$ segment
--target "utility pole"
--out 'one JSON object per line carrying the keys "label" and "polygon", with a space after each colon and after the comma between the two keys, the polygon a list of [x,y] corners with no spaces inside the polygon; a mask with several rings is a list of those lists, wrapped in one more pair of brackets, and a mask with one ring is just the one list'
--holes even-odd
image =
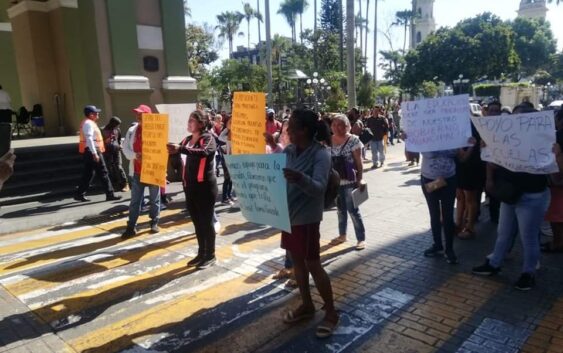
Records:
{"label": "utility pole", "polygon": [[316,71],[318,67],[317,50],[317,36],[316,38],[317,32],[317,0],[314,0],[314,29],[313,36],[314,40],[313,44],[314,64],[314,68]]}
{"label": "utility pole", "polygon": [[346,40],[347,44],[347,80],[348,102],[348,108],[350,109],[356,107],[356,98],[355,75],[355,52],[354,43],[355,21],[354,6],[355,0],[346,0],[347,2],[346,10],[347,14],[346,28],[347,30],[347,36]]}
{"label": "utility pole", "polygon": [[272,99],[272,45],[271,41],[270,18],[270,7],[269,0],[265,0],[265,11],[266,33],[266,58],[267,74],[268,88],[267,105],[271,107]]}
{"label": "utility pole", "polygon": [[[344,29],[343,25],[344,21],[343,12],[343,0],[339,0],[340,20],[340,32],[339,30],[340,38],[340,71],[344,71]],[[351,45],[354,46],[354,44],[352,41]]]}

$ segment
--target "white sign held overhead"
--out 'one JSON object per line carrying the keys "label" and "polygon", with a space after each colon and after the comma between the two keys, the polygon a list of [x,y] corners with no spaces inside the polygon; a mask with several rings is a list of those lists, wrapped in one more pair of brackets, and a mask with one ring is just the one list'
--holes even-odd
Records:
{"label": "white sign held overhead", "polygon": [[407,136],[406,145],[407,151],[414,152],[427,152],[454,149],[468,146],[468,140],[471,136],[471,130],[469,100],[469,95],[460,95],[456,96],[452,96],[408,102],[402,103],[402,119],[405,132]]}
{"label": "white sign held overhead", "polygon": [[486,147],[481,149],[481,159],[501,166],[514,172],[524,172],[532,174],[548,174],[558,172],[554,154],[551,149],[556,141],[556,136],[553,111],[542,111],[533,113],[495,116],[487,117],[472,117],[473,122],[481,137],[485,141]]}
{"label": "white sign held overhead", "polygon": [[187,128],[187,124],[189,116],[192,112],[196,110],[196,103],[191,103],[189,104],[157,104],[156,107],[159,112],[160,113],[169,115],[169,125],[168,142],[175,143],[179,143],[188,135]]}

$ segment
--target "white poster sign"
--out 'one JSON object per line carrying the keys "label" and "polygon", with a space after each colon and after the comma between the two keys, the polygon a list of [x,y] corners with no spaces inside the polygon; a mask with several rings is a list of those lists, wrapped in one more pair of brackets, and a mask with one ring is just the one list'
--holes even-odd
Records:
{"label": "white poster sign", "polygon": [[525,114],[506,115],[486,117],[472,117],[473,123],[487,146],[482,148],[481,159],[501,166],[514,172],[524,172],[534,174],[548,174],[557,172],[558,170],[552,148],[556,140],[556,136],[553,111],[545,111]]}
{"label": "white poster sign", "polygon": [[468,95],[458,95],[431,99],[427,99],[402,103],[402,119],[405,133],[407,135],[406,146],[407,151],[414,152],[428,152],[454,149],[468,146],[468,140],[471,136],[471,131],[469,97]]}
{"label": "white poster sign", "polygon": [[156,106],[159,113],[168,114],[169,116],[169,129],[168,138],[169,142],[174,143],[179,143],[188,135],[187,128],[187,124],[189,116],[192,112],[196,110],[196,103],[190,104],[157,104]]}

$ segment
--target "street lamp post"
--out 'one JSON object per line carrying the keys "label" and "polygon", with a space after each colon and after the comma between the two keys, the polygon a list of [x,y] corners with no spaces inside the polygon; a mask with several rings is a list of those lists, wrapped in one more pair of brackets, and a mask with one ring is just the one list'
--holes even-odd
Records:
{"label": "street lamp post", "polygon": [[325,98],[323,92],[325,92],[330,88],[328,84],[324,78],[319,78],[318,72],[313,72],[313,79],[307,79],[306,83],[312,88],[313,92],[314,106],[313,110],[318,113],[318,107],[321,102],[319,102],[319,94],[321,94],[320,98],[321,98],[323,105]]}

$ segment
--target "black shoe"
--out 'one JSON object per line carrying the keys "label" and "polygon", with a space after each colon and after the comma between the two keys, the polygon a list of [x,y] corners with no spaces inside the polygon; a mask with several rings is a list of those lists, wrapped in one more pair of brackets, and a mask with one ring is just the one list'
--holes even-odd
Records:
{"label": "black shoe", "polygon": [[451,251],[446,251],[444,257],[445,255],[446,262],[449,264],[457,264],[459,263],[457,257],[452,249]]}
{"label": "black shoe", "polygon": [[490,265],[489,260],[486,260],[486,261],[483,265],[475,267],[472,269],[472,273],[476,275],[489,276],[496,275],[496,274],[500,273],[501,269],[500,267],[497,268]]}
{"label": "black shoe", "polygon": [[132,237],[136,236],[137,232],[137,231],[135,227],[127,227],[127,228],[123,234],[121,236],[122,239],[128,239]]}
{"label": "black shoe", "polygon": [[442,256],[444,253],[443,248],[433,245],[433,246],[426,250],[423,253],[425,257],[433,257]]}
{"label": "black shoe", "polygon": [[201,261],[202,263],[203,256],[198,254],[198,255],[187,263],[188,268],[189,267],[192,267],[197,266]]}
{"label": "black shoe", "polygon": [[150,227],[150,232],[153,234],[159,233],[160,231],[160,229],[157,223],[156,222],[154,223],[151,222]]}
{"label": "black shoe", "polygon": [[523,291],[527,291],[532,289],[535,285],[535,277],[533,274],[527,273],[522,273],[520,277],[514,286],[517,289]]}
{"label": "black shoe", "polygon": [[123,197],[119,196],[117,196],[113,194],[109,195],[106,196],[106,201],[114,201],[119,200]]}
{"label": "black shoe", "polygon": [[216,264],[216,258],[214,257],[210,257],[212,258],[209,258],[200,262],[197,266],[198,269],[206,269]]}
{"label": "black shoe", "polygon": [[74,200],[82,202],[89,202],[90,200],[91,199],[87,199],[84,195],[75,195],[74,198]]}

